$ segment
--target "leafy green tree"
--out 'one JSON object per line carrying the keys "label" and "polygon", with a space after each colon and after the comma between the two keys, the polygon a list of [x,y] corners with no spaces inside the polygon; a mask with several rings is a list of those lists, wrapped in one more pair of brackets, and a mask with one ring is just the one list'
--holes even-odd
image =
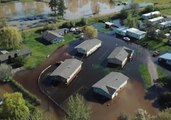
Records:
{"label": "leafy green tree", "polygon": [[30,114],[31,112],[29,119],[30,120],[43,120],[43,116],[41,111],[37,108],[33,107],[30,108]]}
{"label": "leafy green tree", "polygon": [[142,109],[139,109],[135,115],[134,119],[132,120],[150,120],[151,119],[151,115],[146,111]]}
{"label": "leafy green tree", "polygon": [[11,93],[13,94],[8,93],[4,94],[4,97],[2,106],[2,110],[1,112],[3,113],[0,113],[0,118],[6,119],[17,120],[28,120],[30,113],[29,109],[26,104],[25,100],[23,98],[21,93],[15,92],[17,93]]}
{"label": "leafy green tree", "polygon": [[16,27],[2,27],[4,28],[0,29],[0,47],[6,49],[13,49],[19,46],[22,41],[22,38],[20,33]]}
{"label": "leafy green tree", "polygon": [[166,109],[157,115],[154,120],[171,120],[171,108],[167,109]]}
{"label": "leafy green tree", "polygon": [[98,33],[96,28],[95,28],[92,26],[85,26],[83,29],[83,31],[86,37],[90,38],[94,38],[97,37],[97,33]]}
{"label": "leafy green tree", "polygon": [[163,93],[162,95],[160,95],[159,99],[158,99],[161,106],[165,108],[167,108],[171,107],[171,92],[167,92]]}
{"label": "leafy green tree", "polygon": [[57,15],[58,8],[59,2],[59,0],[50,0],[49,5],[49,6],[54,13],[54,15]]}
{"label": "leafy green tree", "polygon": [[64,0],[59,0],[58,7],[58,15],[63,17],[65,13],[66,8],[65,5]]}
{"label": "leafy green tree", "polygon": [[126,19],[128,17],[128,13],[126,9],[122,9],[119,15],[119,18],[122,19]]}
{"label": "leafy green tree", "polygon": [[124,24],[129,27],[132,27],[137,28],[138,24],[138,19],[134,17],[133,16],[130,12],[128,16],[124,21]]}
{"label": "leafy green tree", "polygon": [[147,6],[144,8],[143,13],[148,13],[154,11],[154,6],[152,5],[148,5],[150,6]]}
{"label": "leafy green tree", "polygon": [[7,26],[7,22],[6,18],[0,18],[0,28],[6,27]]}
{"label": "leafy green tree", "polygon": [[5,82],[9,80],[9,79],[12,75],[11,70],[12,72],[12,67],[6,64],[0,64],[0,81]]}
{"label": "leafy green tree", "polygon": [[116,119],[119,120],[130,120],[128,116],[124,114],[122,114]]}
{"label": "leafy green tree", "polygon": [[68,116],[66,116],[66,120],[90,120],[90,107],[87,105],[86,105],[83,97],[77,94],[76,96],[72,96],[69,98],[68,105]]}

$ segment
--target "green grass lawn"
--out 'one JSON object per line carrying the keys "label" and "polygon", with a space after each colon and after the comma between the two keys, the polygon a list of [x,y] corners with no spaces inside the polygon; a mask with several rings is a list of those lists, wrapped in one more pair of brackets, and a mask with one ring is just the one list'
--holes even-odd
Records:
{"label": "green grass lawn", "polygon": [[153,50],[158,50],[162,52],[166,52],[171,50],[171,47],[167,45],[167,41],[169,41],[167,39],[163,39],[162,41],[155,40],[151,38],[146,38],[144,39],[139,41],[139,43],[143,45],[144,44],[148,44],[147,48],[148,46],[148,49]]}
{"label": "green grass lawn", "polygon": [[150,87],[151,87],[152,83],[151,85],[151,80],[150,75],[148,70],[147,65],[143,64],[139,66],[139,72],[141,73],[141,77],[142,77],[144,81],[144,85],[146,89]]}
{"label": "green grass lawn", "polygon": [[164,9],[166,10],[161,10],[161,12],[162,14],[171,15],[171,9]]}
{"label": "green grass lawn", "polygon": [[158,65],[157,69],[158,77],[159,79],[165,77],[166,77],[166,75],[160,67]]}
{"label": "green grass lawn", "polygon": [[63,42],[49,45],[45,45],[38,41],[36,40],[39,38],[41,38],[41,34],[37,33],[34,31],[28,31],[30,32],[26,32],[26,36],[27,36],[22,47],[28,48],[32,51],[32,55],[28,57],[26,57],[24,67],[27,68],[34,68],[38,65],[40,64],[46,59],[47,55],[51,54],[52,52],[60,46],[66,44],[71,41],[74,40],[75,40],[75,36],[70,34],[64,36],[65,41]]}
{"label": "green grass lawn", "polygon": [[166,4],[171,2],[170,0],[133,0],[136,2],[149,2],[161,4]]}

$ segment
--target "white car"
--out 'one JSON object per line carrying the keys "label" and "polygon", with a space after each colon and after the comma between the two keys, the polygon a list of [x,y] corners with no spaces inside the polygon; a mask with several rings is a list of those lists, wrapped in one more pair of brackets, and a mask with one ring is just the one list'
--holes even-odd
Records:
{"label": "white car", "polygon": [[128,41],[130,41],[130,38],[128,37],[123,37],[123,40]]}

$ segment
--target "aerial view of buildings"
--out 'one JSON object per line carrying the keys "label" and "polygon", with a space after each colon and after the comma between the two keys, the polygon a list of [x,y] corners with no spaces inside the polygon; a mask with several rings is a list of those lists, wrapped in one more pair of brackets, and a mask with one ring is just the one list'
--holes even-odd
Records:
{"label": "aerial view of buildings", "polygon": [[28,0],[17,1],[13,0],[1,0],[0,3],[0,120],[171,120],[171,38],[171,0],[81,0],[46,0],[42,1]]}

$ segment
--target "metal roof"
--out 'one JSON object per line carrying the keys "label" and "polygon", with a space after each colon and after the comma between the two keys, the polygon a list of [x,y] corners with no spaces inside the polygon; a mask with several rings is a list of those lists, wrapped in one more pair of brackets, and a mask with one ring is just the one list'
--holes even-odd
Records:
{"label": "metal roof", "polygon": [[95,46],[102,43],[102,41],[97,39],[89,39],[91,40],[87,40],[83,42],[74,48],[79,49],[83,49],[85,51],[89,51]]}
{"label": "metal roof", "polygon": [[[124,61],[126,57],[127,59],[127,57],[129,54],[126,50],[125,48],[127,47],[116,47],[107,58],[108,59],[116,59],[122,62],[123,61]],[[128,49],[129,49],[129,48],[128,47]]]}
{"label": "metal roof", "polygon": [[164,25],[171,24],[171,20],[170,20],[168,21],[167,21],[160,23],[160,25]]}
{"label": "metal roof", "polygon": [[48,41],[51,41],[57,38],[63,38],[63,36],[61,36],[58,32],[54,31],[49,31],[49,30],[43,33],[43,38]]}
{"label": "metal roof", "polygon": [[67,59],[56,68],[50,75],[51,76],[59,76],[63,78],[67,79],[74,73],[76,69],[78,69],[79,66],[82,65],[83,62],[74,58],[70,59]]}
{"label": "metal roof", "polygon": [[156,17],[156,18],[149,19],[150,22],[156,22],[165,18],[161,16],[160,17]]}
{"label": "metal roof", "polygon": [[128,30],[127,28],[127,32],[129,32],[139,35],[147,34],[145,33],[147,32],[141,31],[139,29],[133,28],[129,28]]}
{"label": "metal roof", "polygon": [[171,53],[166,53],[160,56],[158,57],[160,58],[168,60],[171,60]]}
{"label": "metal roof", "polygon": [[158,11],[154,11],[152,12],[143,14],[142,16],[149,17],[147,16],[158,15],[161,13]]}
{"label": "metal roof", "polygon": [[100,88],[101,89],[107,93],[111,95],[112,95],[116,92],[114,91],[117,91],[119,87],[120,88],[121,85],[126,82],[129,78],[123,74],[118,72],[110,72],[110,73],[96,83],[91,87],[98,88]]}

